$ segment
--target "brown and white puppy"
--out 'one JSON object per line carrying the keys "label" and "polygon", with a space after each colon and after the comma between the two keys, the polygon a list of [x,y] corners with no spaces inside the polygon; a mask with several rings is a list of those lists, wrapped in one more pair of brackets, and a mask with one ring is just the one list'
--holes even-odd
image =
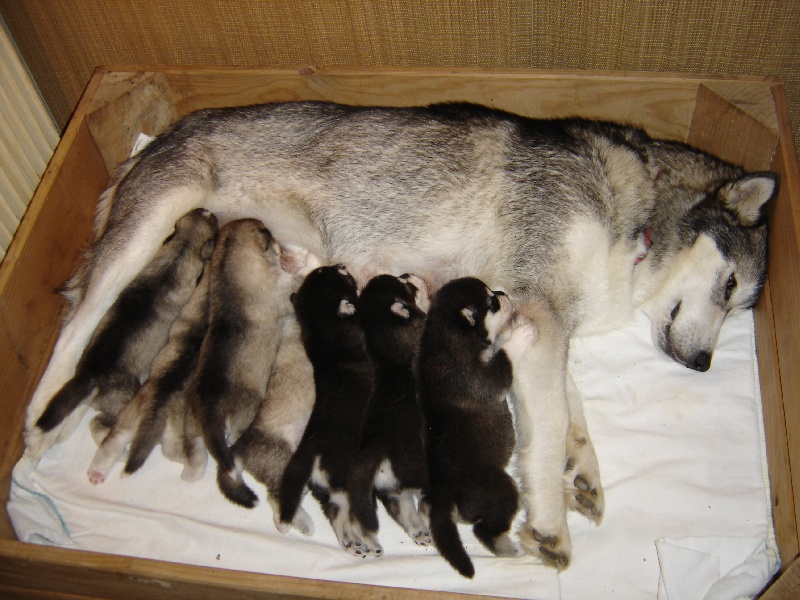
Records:
{"label": "brown and white puppy", "polygon": [[[187,456],[183,437],[186,406],[184,393],[189,380],[196,367],[201,345],[207,329],[209,276],[207,270],[201,276],[191,297],[170,329],[169,341],[154,359],[150,375],[134,397],[120,412],[116,422],[100,445],[88,470],[89,481],[96,485],[104,481],[113,465],[124,453],[129,443],[130,449],[122,475],[130,475],[141,467],[157,443],[161,440],[164,453],[169,459],[187,464],[183,478],[194,479],[193,473],[199,470],[198,462],[204,467],[207,460],[205,448],[201,446],[202,456]],[[210,259],[213,248],[208,246],[206,258]]]}
{"label": "brown and white puppy", "polygon": [[360,447],[351,467],[348,485],[351,519],[359,529],[360,537],[377,550],[380,546],[376,538],[379,526],[375,502],[376,494],[390,515],[418,545],[428,545],[431,540],[427,519],[419,514],[417,504],[420,492],[428,488],[428,471],[424,445],[424,418],[416,395],[413,371],[414,361],[430,303],[426,284],[418,277],[406,274],[400,277],[380,275],[370,280],[359,296],[359,319],[366,336],[367,346],[375,364],[375,383],[368,407],[365,427]]}
{"label": "brown and white puppy", "polygon": [[474,568],[459,535],[454,515],[472,525],[475,536],[497,556],[520,556],[523,550],[507,535],[519,506],[519,493],[515,483],[505,470],[511,459],[515,443],[514,423],[506,400],[512,385],[514,367],[536,338],[536,331],[529,322],[516,322],[512,303],[504,293],[491,291],[480,279],[468,277],[454,280],[444,285],[434,297],[422,337],[417,363],[420,400],[426,417],[430,483],[430,523],[434,543],[442,556],[465,577],[473,577]]}
{"label": "brown and white puppy", "polygon": [[246,507],[253,507],[257,501],[255,493],[243,482],[230,447],[251,424],[263,400],[280,339],[280,318],[291,310],[290,297],[294,277],[281,268],[280,247],[260,221],[255,219],[243,219],[227,223],[221,228],[210,264],[208,328],[201,347],[196,370],[187,388],[187,399],[193,415],[186,423],[188,444],[196,444],[201,434],[210,454],[217,461],[217,479],[221,491],[231,501]]}
{"label": "brown and white puppy", "polygon": [[[273,516],[276,527],[281,528],[279,516],[279,491],[282,477],[290,459],[299,444],[313,408],[315,397],[313,368],[307,356],[301,339],[299,325],[294,315],[288,315],[283,320],[281,340],[264,400],[252,424],[231,448],[239,466],[267,487],[268,500],[273,511]],[[314,529],[310,516],[299,506],[292,522],[293,526],[305,534],[312,534]]]}
{"label": "brown and white puppy", "polygon": [[367,406],[373,387],[374,369],[367,351],[365,337],[357,317],[358,294],[355,280],[343,266],[324,266],[311,272],[293,298],[296,315],[301,329],[303,344],[313,368],[315,391],[315,403],[301,441],[285,469],[279,493],[280,528],[284,533],[293,522],[307,485],[321,505],[342,547],[363,557],[374,550],[355,537],[349,514],[347,487],[349,469],[358,450],[364,424]]}
{"label": "brown and white puppy", "polygon": [[[46,438],[59,435],[58,427],[71,415],[70,422],[61,431],[60,435],[66,435],[84,412],[76,410],[89,404],[101,412],[93,420],[91,428],[96,441],[101,442],[123,407],[135,394],[150,370],[155,357],[167,342],[170,327],[194,290],[204,267],[209,245],[213,243],[217,222],[216,217],[206,210],[196,208],[176,221],[174,232],[166,238],[155,257],[120,295],[103,318],[81,358],[74,375],[52,398],[28,436]],[[37,442],[36,448],[47,445]]]}

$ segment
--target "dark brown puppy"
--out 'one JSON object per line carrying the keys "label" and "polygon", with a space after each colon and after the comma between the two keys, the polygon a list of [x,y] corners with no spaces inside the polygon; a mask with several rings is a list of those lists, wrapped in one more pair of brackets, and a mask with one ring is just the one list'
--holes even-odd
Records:
{"label": "dark brown puppy", "polygon": [[430,302],[426,284],[419,278],[412,275],[400,276],[380,275],[368,281],[359,298],[359,319],[366,336],[367,346],[375,364],[375,386],[368,406],[365,430],[358,454],[351,468],[348,488],[353,522],[360,528],[362,539],[368,539],[370,545],[376,549],[380,548],[376,538],[379,525],[375,502],[375,494],[381,499],[389,514],[418,545],[428,545],[431,541],[427,519],[419,514],[417,504],[419,494],[428,487],[427,464],[424,447],[424,419],[417,399],[413,375],[413,365]]}
{"label": "dark brown puppy", "polygon": [[508,535],[512,520],[518,509],[519,494],[515,483],[505,470],[511,458],[515,443],[513,421],[506,399],[512,385],[513,367],[536,338],[532,324],[516,322],[513,306],[505,293],[492,291],[481,281],[474,278],[461,278],[445,284],[434,297],[423,334],[417,363],[419,392],[428,427],[428,451],[431,492],[426,501],[430,503],[430,521],[433,540],[441,555],[464,576],[473,577],[474,567],[460,539],[454,516],[472,524],[475,535],[490,551],[499,556],[520,556],[522,550]]}
{"label": "dark brown puppy", "polygon": [[283,475],[279,497],[281,531],[287,531],[294,519],[307,485],[322,507],[342,547],[362,556],[374,550],[365,541],[358,538],[351,523],[347,489],[348,473],[359,446],[365,420],[366,407],[373,388],[374,369],[366,348],[365,336],[357,318],[358,297],[356,282],[343,266],[325,266],[312,271],[292,298],[306,352],[313,367],[316,399],[305,432]]}

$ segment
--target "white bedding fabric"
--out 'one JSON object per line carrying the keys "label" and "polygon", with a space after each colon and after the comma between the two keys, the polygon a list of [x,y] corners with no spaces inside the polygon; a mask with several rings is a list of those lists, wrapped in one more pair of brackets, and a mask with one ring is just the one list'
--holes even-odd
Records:
{"label": "white bedding fabric", "polygon": [[310,496],[303,503],[315,521],[316,533],[308,539],[295,531],[284,537],[275,530],[263,487],[248,479],[262,500],[251,512],[230,504],[217,491],[212,465],[201,482],[187,483],[178,478],[182,468],[155,451],[139,473],[121,480],[119,463],[105,484],[94,488],[84,474],[96,449],[85,422],[68,441],[49,450],[35,470],[23,460],[15,467],[8,509],[19,539],[30,542],[209,566],[328,580],[539,599],[617,598],[722,599],[752,596],[762,589],[779,567],[771,520],[761,409],[756,370],[752,313],[731,316],[724,325],[710,372],[697,373],[676,364],[652,347],[647,319],[640,313],[626,330],[573,343],[571,354],[574,379],[585,397],[586,416],[601,465],[607,508],[603,524],[597,528],[578,514],[569,514],[573,545],[573,564],[560,575],[531,558],[496,559],[476,543],[468,526],[461,526],[462,538],[475,559],[475,580],[463,579],[431,549],[419,548],[381,511],[381,537],[385,558],[359,560],[340,550],[330,528]]}

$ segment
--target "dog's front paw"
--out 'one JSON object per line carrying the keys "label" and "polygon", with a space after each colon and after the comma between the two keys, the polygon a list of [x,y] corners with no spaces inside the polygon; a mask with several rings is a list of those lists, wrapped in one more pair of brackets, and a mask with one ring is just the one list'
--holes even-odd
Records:
{"label": "dog's front paw", "polygon": [[563,534],[545,533],[543,529],[526,524],[519,532],[520,541],[529,554],[539,557],[545,565],[553,567],[560,571],[565,569],[569,566],[571,559],[571,541],[568,530],[564,524]]}
{"label": "dog's front paw", "polygon": [[594,449],[589,438],[583,435],[573,435],[572,427],[567,442],[567,462],[564,473],[566,500],[568,507],[582,514],[592,521],[599,525],[603,518],[605,510],[604,493],[600,480],[599,467]]}

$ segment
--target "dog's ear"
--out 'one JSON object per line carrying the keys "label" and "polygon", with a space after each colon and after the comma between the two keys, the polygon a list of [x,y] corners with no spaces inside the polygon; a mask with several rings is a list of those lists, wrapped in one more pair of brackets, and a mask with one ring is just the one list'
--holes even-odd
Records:
{"label": "dog's ear", "polygon": [[460,314],[463,319],[468,325],[470,327],[474,327],[476,322],[475,317],[477,311],[475,307],[470,305],[461,309]]}
{"label": "dog's ear", "polygon": [[403,320],[408,320],[410,317],[410,312],[407,305],[400,301],[396,301],[391,305],[390,310],[393,314],[399,317]]}
{"label": "dog's ear", "polygon": [[352,301],[348,299],[342,299],[338,307],[337,312],[337,316],[340,318],[349,318],[356,314],[356,308]]}
{"label": "dog's ear", "polygon": [[739,221],[742,225],[750,227],[759,223],[763,216],[763,206],[776,195],[778,186],[778,176],[769,172],[762,172],[747,175],[722,187],[718,193],[718,197],[725,206],[736,214]]}
{"label": "dog's ear", "polygon": [[213,238],[206,241],[203,246],[201,250],[201,258],[206,262],[210,260],[213,253],[213,250],[215,246],[215,241]]}

